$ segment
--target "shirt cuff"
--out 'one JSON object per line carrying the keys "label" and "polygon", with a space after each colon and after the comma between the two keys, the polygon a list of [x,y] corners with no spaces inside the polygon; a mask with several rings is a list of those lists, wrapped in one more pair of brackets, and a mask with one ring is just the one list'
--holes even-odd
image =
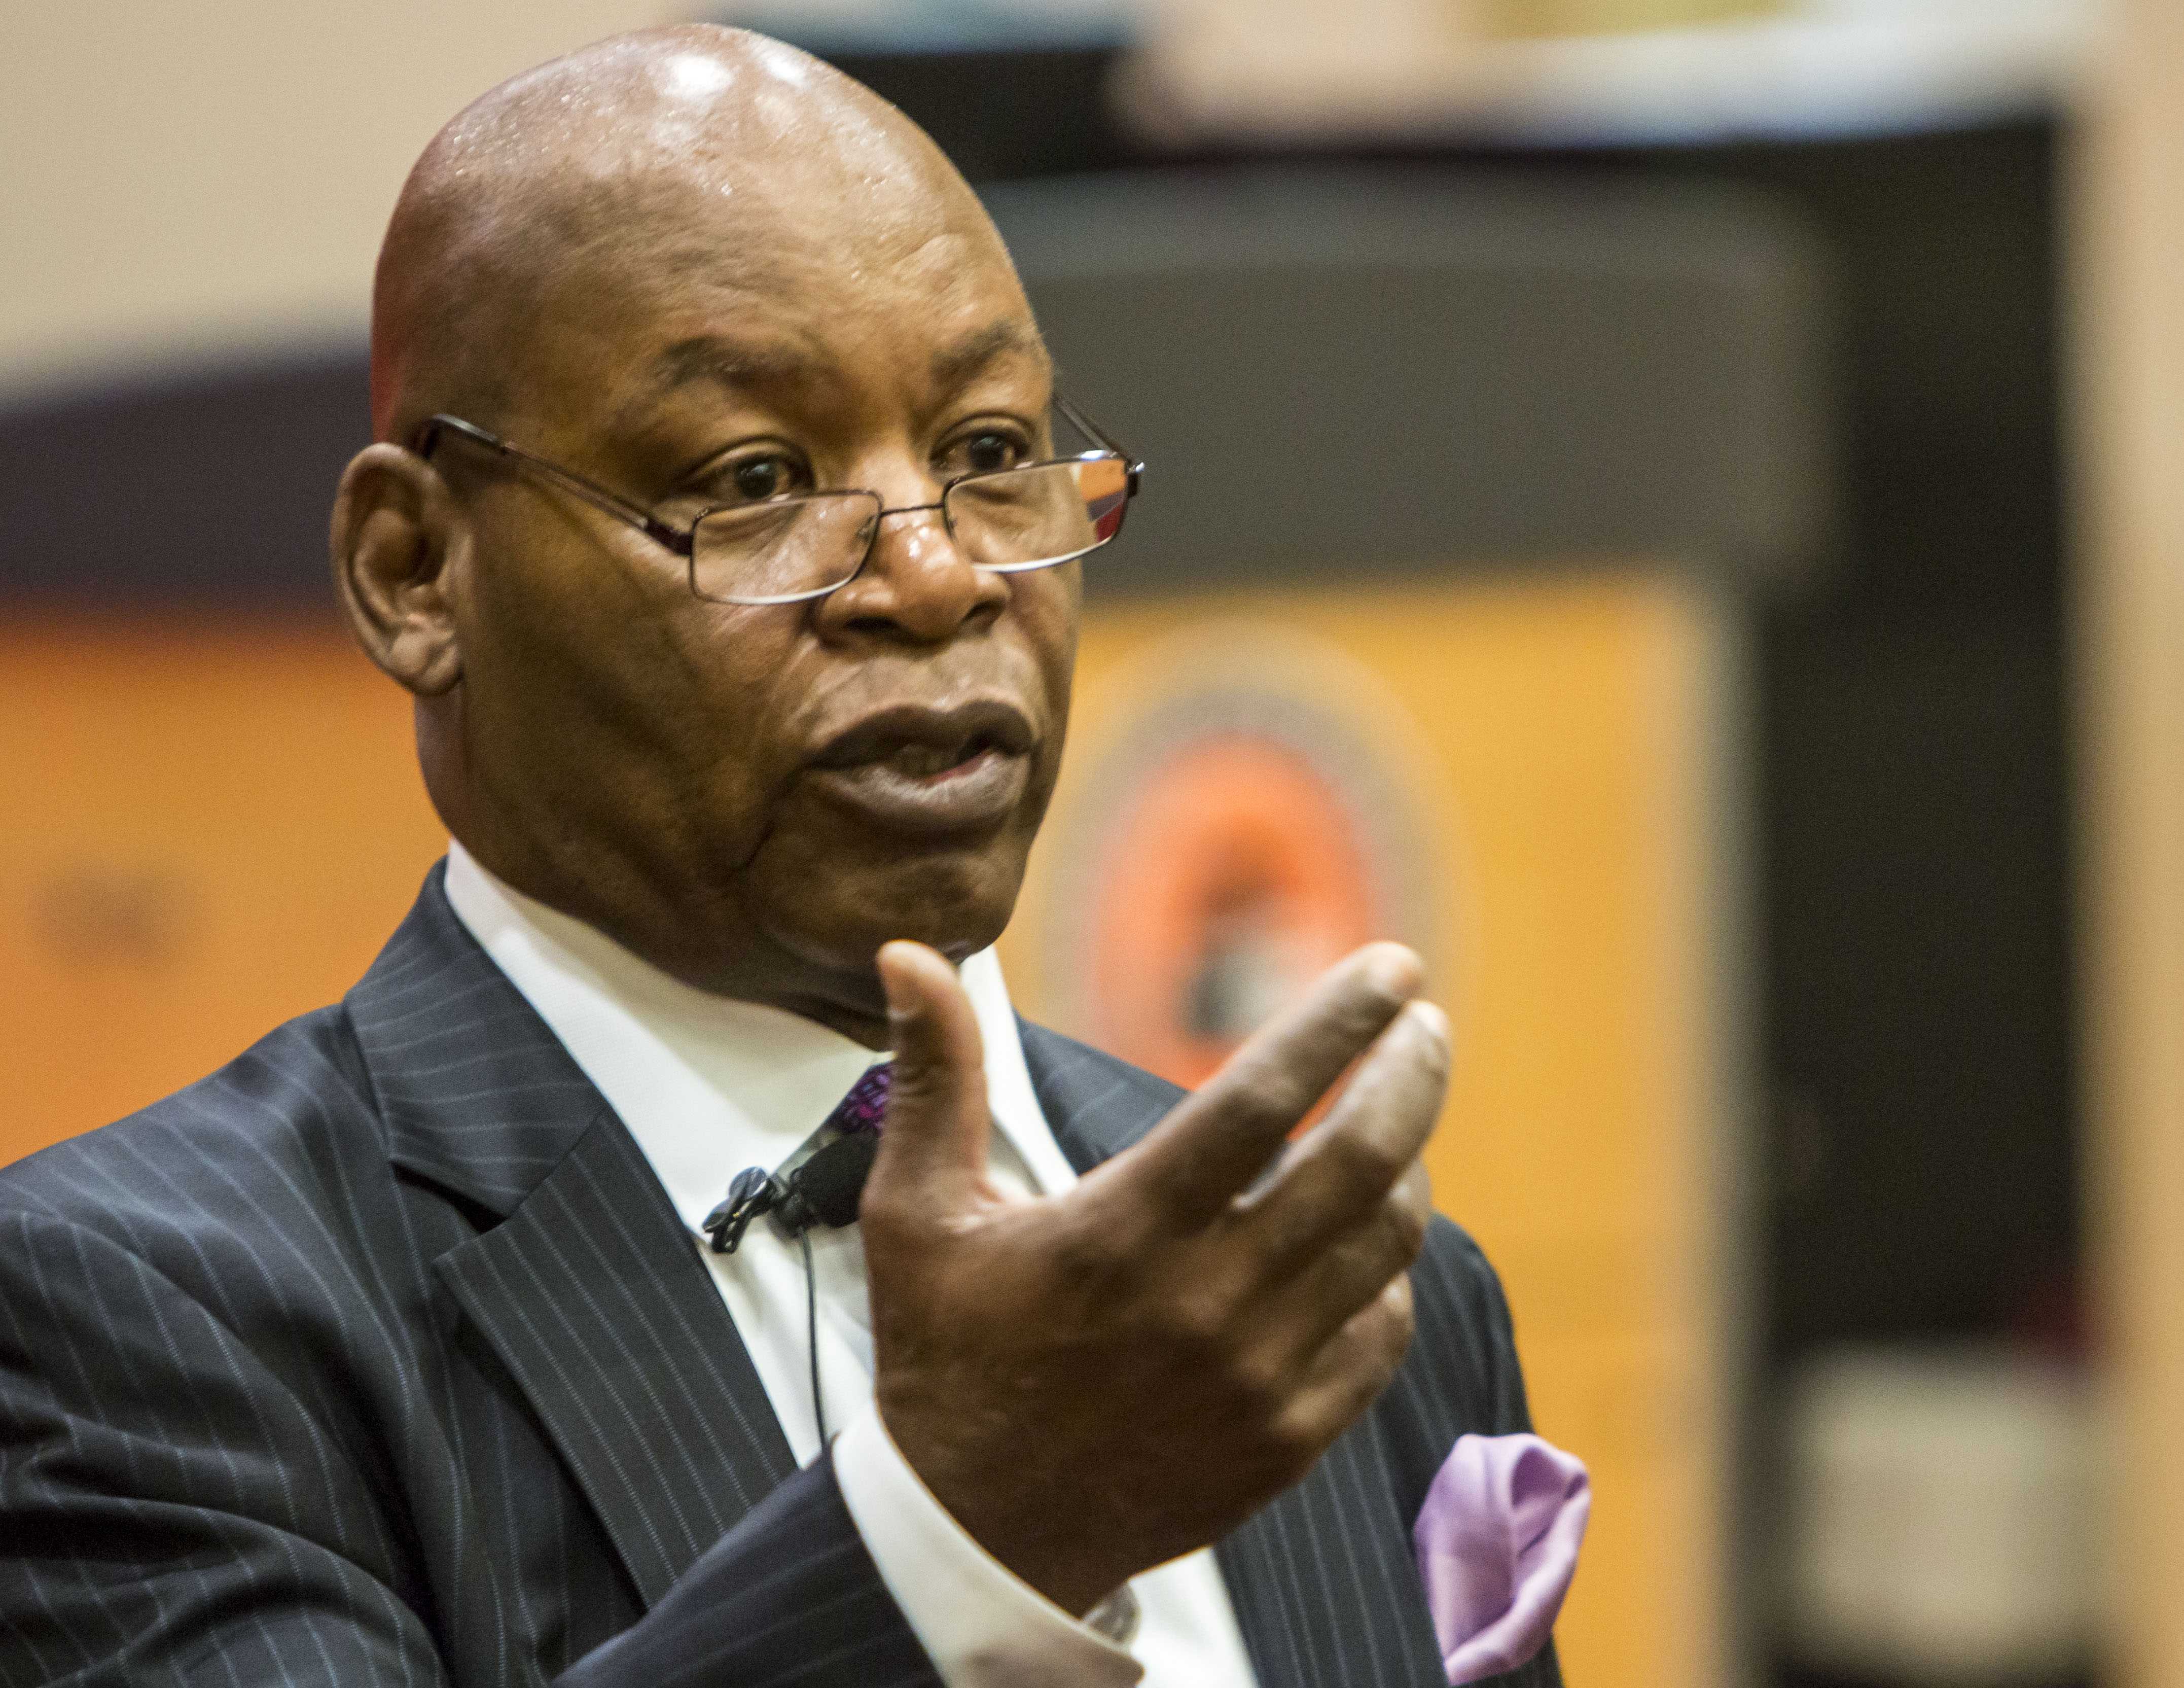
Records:
{"label": "shirt cuff", "polygon": [[1128,1652],[1050,1601],[989,1555],[932,1495],[893,1442],[874,1404],[866,1406],[833,1444],[834,1472],[842,1498],[883,1581],[947,1688],[1043,1688],[1043,1685],[1088,1685],[1088,1688],[1134,1688],[1144,1668]]}

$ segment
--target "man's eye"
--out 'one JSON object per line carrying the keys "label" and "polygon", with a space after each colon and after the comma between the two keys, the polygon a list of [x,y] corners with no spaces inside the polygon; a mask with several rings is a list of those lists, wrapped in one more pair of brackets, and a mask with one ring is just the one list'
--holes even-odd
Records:
{"label": "man's eye", "polygon": [[1009,434],[988,429],[963,438],[950,450],[949,469],[958,474],[989,472],[1017,467],[1026,456],[1021,441]]}
{"label": "man's eye", "polygon": [[777,456],[749,458],[730,467],[725,479],[735,499],[745,501],[763,501],[788,495],[799,489],[796,467],[787,460]]}
{"label": "man's eye", "polygon": [[791,455],[774,452],[721,461],[691,479],[687,496],[710,506],[768,501],[811,491],[811,477],[800,458]]}

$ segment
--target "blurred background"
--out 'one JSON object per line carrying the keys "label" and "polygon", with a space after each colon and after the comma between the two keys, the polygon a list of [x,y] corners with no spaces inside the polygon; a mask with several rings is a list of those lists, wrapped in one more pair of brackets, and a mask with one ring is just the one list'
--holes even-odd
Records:
{"label": "blurred background", "polygon": [[1015,251],[1070,393],[1151,466],[1129,534],[1092,573],[1072,763],[1005,954],[1025,1010],[1190,1082],[1302,976],[1371,934],[1420,946],[1455,1016],[1460,1065],[1432,1158],[1437,1197],[1502,1269],[1542,1430],[1593,1467],[1594,1530],[1559,1633],[1576,1688],[2184,1685],[2184,17],[2154,0],[797,0],[710,9],[632,0],[16,8],[0,97],[0,1160],[115,1116],[187,1082],[360,974],[444,841],[413,774],[406,710],[335,627],[324,567],[326,507],[342,462],[365,439],[365,320],[376,243],[407,165],[440,122],[498,79],[617,28],[698,15],[761,26],[842,64],[923,122],[984,195]]}

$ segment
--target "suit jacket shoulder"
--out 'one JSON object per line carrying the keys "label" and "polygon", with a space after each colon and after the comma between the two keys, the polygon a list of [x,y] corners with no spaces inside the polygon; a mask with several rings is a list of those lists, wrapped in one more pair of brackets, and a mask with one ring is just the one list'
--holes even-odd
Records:
{"label": "suit jacket shoulder", "polygon": [[375,1171],[384,1183],[387,1149],[363,1061],[343,1009],[336,1005],[289,1021],[214,1073],[115,1123],[55,1144],[0,1171],[0,1219],[75,1227],[147,1258],[237,1306],[252,1277],[282,1277],[284,1298],[308,1288],[266,1259],[260,1272],[206,1272],[216,1260],[219,1232],[292,1236],[338,1250],[346,1209],[354,1210]]}
{"label": "suit jacket shoulder", "polygon": [[146,1356],[129,1354],[130,1333],[150,1326],[185,1374],[214,1366],[255,1379],[297,1415],[293,1433],[313,1443],[327,1471],[360,1473],[371,1464],[372,1369],[328,1367],[329,1355],[357,1350],[360,1333],[387,1342],[417,1320],[422,1260],[460,1227],[441,1224],[438,1236],[418,1234],[426,1214],[401,1199],[371,1098],[370,1080],[341,1007],[292,1020],[210,1076],[114,1125],[59,1143],[0,1172],[0,1264],[20,1333],[34,1313],[58,1319],[86,1350],[61,1376],[80,1376],[86,1390],[116,1394],[131,1376],[152,1376]]}

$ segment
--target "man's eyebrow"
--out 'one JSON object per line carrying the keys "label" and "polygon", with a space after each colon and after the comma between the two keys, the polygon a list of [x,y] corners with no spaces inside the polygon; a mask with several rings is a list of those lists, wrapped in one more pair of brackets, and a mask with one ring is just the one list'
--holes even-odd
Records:
{"label": "man's eyebrow", "polygon": [[964,386],[993,363],[1011,355],[1028,357],[1043,369],[1050,369],[1050,359],[1038,333],[1025,323],[1012,320],[997,322],[933,354],[930,366],[934,385],[946,391]]}
{"label": "man's eyebrow", "polygon": [[[749,388],[807,383],[821,375],[825,366],[822,360],[791,347],[756,344],[711,334],[688,338],[667,346],[653,362],[635,404],[646,407],[657,405],[682,385],[705,380],[724,387]],[[961,388],[995,362],[1011,355],[1027,356],[1045,370],[1051,362],[1037,331],[1020,321],[1006,321],[993,324],[932,354],[929,368],[936,385],[944,389]]]}
{"label": "man's eyebrow", "polygon": [[685,338],[667,347],[655,361],[646,383],[649,397],[656,401],[688,383],[704,379],[727,386],[755,387],[807,380],[819,369],[818,361],[805,353],[778,345],[760,345],[712,334]]}

